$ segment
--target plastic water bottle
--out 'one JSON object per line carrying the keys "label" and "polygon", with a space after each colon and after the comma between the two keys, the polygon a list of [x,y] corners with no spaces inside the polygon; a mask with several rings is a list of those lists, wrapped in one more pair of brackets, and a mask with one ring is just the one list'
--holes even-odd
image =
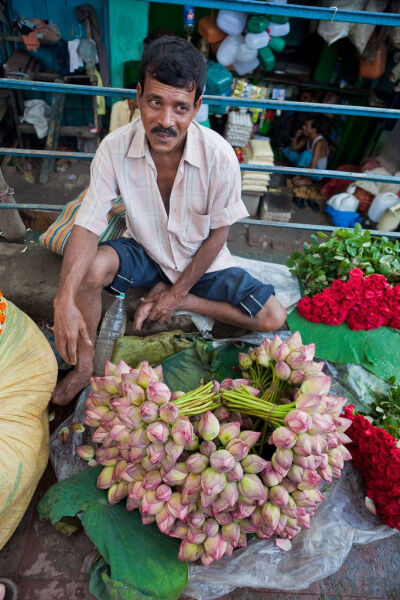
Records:
{"label": "plastic water bottle", "polygon": [[195,9],[193,6],[183,5],[183,25],[184,29],[187,34],[188,41],[192,41],[191,40],[195,27]]}
{"label": "plastic water bottle", "polygon": [[95,350],[93,362],[93,372],[95,376],[100,376],[104,375],[104,369],[106,360],[111,360],[113,352],[115,341],[124,335],[126,325],[127,317],[125,305],[125,294],[121,292],[113,301],[106,313],[102,322],[98,339]]}

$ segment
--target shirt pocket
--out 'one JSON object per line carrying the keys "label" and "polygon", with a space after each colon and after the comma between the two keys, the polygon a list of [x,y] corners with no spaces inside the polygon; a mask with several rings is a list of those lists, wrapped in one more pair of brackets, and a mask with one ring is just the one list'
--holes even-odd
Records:
{"label": "shirt pocket", "polygon": [[198,245],[208,238],[210,231],[211,219],[210,215],[198,214],[189,207],[185,226],[182,232],[182,239],[185,243],[190,245],[193,244]]}

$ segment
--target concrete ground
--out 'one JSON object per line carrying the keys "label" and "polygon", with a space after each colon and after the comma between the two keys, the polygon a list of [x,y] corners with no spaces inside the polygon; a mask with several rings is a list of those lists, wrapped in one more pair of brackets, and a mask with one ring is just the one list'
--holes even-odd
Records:
{"label": "concrete ground", "polygon": [[[55,479],[52,468],[48,466],[25,515],[13,536],[0,553],[0,577],[8,577],[17,582],[20,600],[93,600],[88,588],[88,575],[91,562],[97,556],[97,552],[82,530],[69,537],[59,533],[50,523],[38,521],[37,503]],[[363,546],[354,547],[340,571],[311,585],[308,589],[294,592],[239,588],[222,599],[229,600],[400,600],[400,535]],[[61,263],[60,258],[38,247],[36,233],[28,232],[27,242],[20,244],[10,244],[0,240],[0,290],[37,322],[52,322],[52,304]],[[266,227],[247,226],[239,224],[230,228],[229,245],[232,252],[250,258],[282,263],[291,252],[301,247],[304,240],[308,239],[310,233]],[[16,170],[4,168],[3,173],[8,184],[15,189],[17,202],[63,204],[77,195],[88,181],[88,164],[76,162],[62,173],[52,174],[49,184],[27,183]],[[313,212],[307,207],[301,210],[295,207],[288,196],[282,198],[282,205],[293,211],[292,221],[326,223],[325,215]],[[56,407],[56,419],[50,424],[53,430],[71,411],[71,407]],[[173,323],[171,328],[191,326],[189,322],[181,319]],[[38,177],[37,163],[32,172]],[[131,308],[135,306],[135,297],[131,298]]]}

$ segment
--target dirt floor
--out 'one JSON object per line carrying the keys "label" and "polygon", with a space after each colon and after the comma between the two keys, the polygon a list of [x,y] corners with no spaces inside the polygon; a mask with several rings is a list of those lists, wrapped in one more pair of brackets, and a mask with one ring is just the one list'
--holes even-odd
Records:
{"label": "dirt floor", "polygon": [[[93,598],[88,589],[88,576],[90,564],[98,553],[82,531],[68,537],[58,532],[49,523],[38,521],[37,503],[55,479],[52,468],[48,465],[25,516],[12,538],[0,553],[0,577],[8,577],[17,582],[20,600],[89,600]],[[295,592],[281,592],[274,590],[237,589],[222,600],[400,600],[400,536],[396,535],[384,540],[353,548],[341,569],[336,573],[311,585],[308,589]],[[37,245],[37,234],[31,231],[23,245],[0,243],[0,275],[3,287],[6,282],[28,302],[31,297],[31,309],[40,321],[40,314],[50,321],[52,296],[59,272],[60,258],[41,252]],[[34,184],[25,180],[14,167],[4,168],[3,173],[8,184],[14,188],[17,203],[32,203],[62,204],[74,198],[88,183],[89,164],[75,161],[63,172],[51,174],[48,185],[38,184],[39,162],[33,165]],[[229,247],[233,253],[260,260],[283,263],[289,254],[300,247],[311,232],[238,224],[232,227],[229,237]],[[292,222],[328,224],[324,212],[315,213],[307,205],[303,210],[295,207],[289,195],[279,195],[282,209],[292,210]],[[68,407],[56,407],[56,419],[50,424],[53,430],[72,410]],[[31,216],[31,226],[37,225],[36,217]],[[48,217],[42,212],[42,227]]]}

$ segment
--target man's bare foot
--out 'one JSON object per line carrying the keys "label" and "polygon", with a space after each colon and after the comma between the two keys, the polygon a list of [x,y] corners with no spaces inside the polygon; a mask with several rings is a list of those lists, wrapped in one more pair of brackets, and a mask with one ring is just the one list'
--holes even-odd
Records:
{"label": "man's bare foot", "polygon": [[75,368],[67,374],[57,385],[52,395],[51,399],[54,404],[65,405],[72,401],[79,392],[80,392],[90,384],[91,370],[79,370]]}

